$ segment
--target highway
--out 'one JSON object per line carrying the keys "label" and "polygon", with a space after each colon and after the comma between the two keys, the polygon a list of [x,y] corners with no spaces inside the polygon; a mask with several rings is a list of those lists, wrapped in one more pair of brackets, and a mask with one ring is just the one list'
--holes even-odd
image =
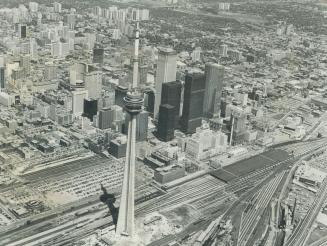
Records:
{"label": "highway", "polygon": [[316,241],[308,245],[309,246],[326,246],[327,244],[327,236],[325,236]]}
{"label": "highway", "polygon": [[314,136],[321,126],[321,125],[325,123],[327,119],[327,114],[325,111],[322,116],[311,129],[307,132],[305,137],[303,139],[305,140],[309,139],[313,136]]}
{"label": "highway", "polygon": [[[275,220],[276,222],[274,226],[275,226],[276,232],[275,236],[272,239],[272,245],[278,245],[278,238],[280,237],[284,237],[281,235],[285,232],[283,231],[279,231],[280,211],[280,206],[282,201],[285,197],[285,195],[290,184],[292,180],[293,176],[295,172],[298,167],[307,156],[303,156],[300,160],[295,163],[289,172],[287,176],[283,186],[276,204],[276,213]],[[313,152],[314,153],[310,153],[309,156],[315,153]]]}

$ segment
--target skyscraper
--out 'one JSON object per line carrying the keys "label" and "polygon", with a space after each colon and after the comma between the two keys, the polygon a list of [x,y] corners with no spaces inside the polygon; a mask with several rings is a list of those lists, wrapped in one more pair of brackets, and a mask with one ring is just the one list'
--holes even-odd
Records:
{"label": "skyscraper", "polygon": [[191,134],[196,132],[196,128],[200,126],[202,121],[203,111],[203,103],[205,91],[205,78],[204,74],[200,73],[195,73],[191,74],[187,74],[185,78],[184,96],[183,111],[180,123],[181,123],[181,129],[184,133]]}
{"label": "skyscraper", "polygon": [[140,19],[140,10],[135,8],[133,8],[132,11],[132,16],[131,16],[133,21],[139,21]]}
{"label": "skyscraper", "polygon": [[220,65],[212,63],[207,63],[205,66],[205,93],[203,107],[203,112],[205,117],[211,118],[215,117],[219,117],[220,113],[220,104],[223,85],[224,67]]}
{"label": "skyscraper", "polygon": [[148,120],[149,114],[148,112],[143,110],[144,111],[141,111],[137,117],[136,138],[137,141],[145,141],[147,140],[148,132]]}
{"label": "skyscraper", "polygon": [[155,100],[154,117],[157,118],[158,116],[159,111],[159,107],[161,103],[161,99],[162,87],[163,83],[171,82],[176,81],[176,75],[177,63],[176,65],[177,56],[176,51],[170,48],[161,48],[159,49],[157,66],[156,79],[155,90],[156,88]]}
{"label": "skyscraper", "polygon": [[164,83],[162,86],[161,104],[168,104],[174,107],[174,120],[173,118],[174,124],[174,128],[178,128],[179,124],[180,102],[181,104],[181,90],[182,86],[180,81],[174,81],[172,82]]}
{"label": "skyscraper", "polygon": [[84,82],[84,74],[87,73],[88,69],[88,65],[84,63],[77,63],[71,66],[70,65],[69,71],[70,85],[75,86]]}
{"label": "skyscraper", "polygon": [[226,44],[222,44],[220,47],[220,48],[219,52],[222,57],[227,57],[228,55],[227,54],[228,50],[228,46]]}
{"label": "skyscraper", "polygon": [[115,89],[115,104],[121,107],[124,107],[124,97],[128,96],[127,95],[128,88],[123,86],[117,86]]}
{"label": "skyscraper", "polygon": [[49,81],[53,80],[57,78],[57,65],[51,62],[46,62],[45,65],[44,75],[45,79]]}
{"label": "skyscraper", "polygon": [[144,96],[145,99],[144,100],[145,110],[149,112],[152,116],[154,112],[155,96],[155,94],[153,90],[151,89],[147,89],[146,91],[145,89]]}
{"label": "skyscraper", "polygon": [[51,54],[53,57],[57,57],[61,58],[66,57],[69,53],[69,43],[56,42],[51,44]]}
{"label": "skyscraper", "polygon": [[37,43],[34,38],[31,38],[30,41],[30,52],[29,52],[31,56],[31,59],[36,59],[38,56],[38,50],[37,50],[38,48]]}
{"label": "skyscraper", "polygon": [[231,121],[230,119],[231,124],[231,128],[233,132],[233,133],[238,134],[243,133],[246,129],[246,114],[241,110],[237,110],[233,109],[231,115]]}
{"label": "skyscraper", "polygon": [[27,26],[24,24],[20,24],[19,27],[18,31],[19,29],[19,37],[23,39],[27,37]]}
{"label": "skyscraper", "polygon": [[100,71],[94,71],[84,75],[85,84],[85,88],[88,92],[89,97],[95,99],[97,99],[101,97],[102,89],[102,72]]}
{"label": "skyscraper", "polygon": [[93,121],[93,118],[96,114],[97,116],[98,106],[98,101],[95,99],[84,99],[84,105],[83,116],[87,117],[91,121]]}
{"label": "skyscraper", "polygon": [[29,7],[30,11],[35,13],[36,12],[38,11],[38,3],[34,2],[29,2]]}
{"label": "skyscraper", "polygon": [[230,126],[230,132],[231,130],[230,139],[230,145],[233,143],[237,142],[240,137],[245,133],[246,129],[246,118],[247,118],[245,113],[242,109],[234,108],[233,108],[231,113]]}
{"label": "skyscraper", "polygon": [[68,14],[66,17],[66,19],[68,26],[71,30],[74,30],[75,26],[75,21],[76,23],[75,19],[75,15],[73,14]]}
{"label": "skyscraper", "polygon": [[112,125],[115,119],[115,110],[110,108],[105,108],[99,111],[98,120],[98,125],[99,129],[107,129],[111,128]]}
{"label": "skyscraper", "polygon": [[94,14],[95,15],[101,17],[102,16],[102,12],[103,12],[102,8],[98,6],[96,6],[96,8],[95,6],[93,10]]}
{"label": "skyscraper", "polygon": [[84,108],[84,98],[85,100],[88,96],[88,92],[85,90],[77,90],[72,92],[72,100],[73,114],[76,116],[81,116],[83,112]]}
{"label": "skyscraper", "polygon": [[175,107],[169,104],[162,104],[160,105],[159,114],[159,118],[158,122],[157,135],[159,139],[166,142],[172,140],[174,137],[175,123],[174,125],[175,117]]}
{"label": "skyscraper", "polygon": [[148,67],[145,63],[144,65],[139,66],[139,83],[144,85],[145,84],[147,83]]}
{"label": "skyscraper", "polygon": [[22,67],[24,71],[24,75],[27,76],[31,75],[30,74],[31,68],[30,59],[31,61],[30,56],[31,55],[24,55],[22,56],[21,57],[20,61],[21,67]]}
{"label": "skyscraper", "polygon": [[104,56],[104,49],[99,47],[95,47],[94,49],[93,47],[93,63],[96,63],[103,64]]}
{"label": "skyscraper", "polygon": [[54,11],[54,12],[59,13],[61,13],[62,9],[62,7],[61,3],[55,2],[53,3]]}
{"label": "skyscraper", "polygon": [[0,66],[0,86],[1,90],[5,88],[5,68],[4,66]]}
{"label": "skyscraper", "polygon": [[6,86],[5,81],[6,83],[5,78],[5,60],[4,56],[0,56],[0,86],[1,90],[5,88]]}

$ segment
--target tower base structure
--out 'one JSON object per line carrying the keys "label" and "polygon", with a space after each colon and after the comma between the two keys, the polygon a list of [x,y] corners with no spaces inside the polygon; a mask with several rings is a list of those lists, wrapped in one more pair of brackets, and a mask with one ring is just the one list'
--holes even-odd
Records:
{"label": "tower base structure", "polygon": [[142,240],[136,236],[132,237],[134,238],[120,236],[116,234],[114,238],[113,239],[113,245],[116,246],[145,246],[144,242],[143,244],[142,241]]}

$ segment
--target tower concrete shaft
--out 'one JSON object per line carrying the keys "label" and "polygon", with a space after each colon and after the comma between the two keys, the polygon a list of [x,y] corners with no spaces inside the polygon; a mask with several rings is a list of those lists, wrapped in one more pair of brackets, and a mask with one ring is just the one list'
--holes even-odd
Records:
{"label": "tower concrete shaft", "polygon": [[130,118],[128,129],[128,136],[127,149],[124,174],[123,185],[120,204],[118,220],[117,226],[116,233],[123,236],[134,237],[135,232],[134,223],[134,197],[135,175],[135,146],[136,138],[135,140],[136,132],[136,115],[132,114]]}
{"label": "tower concrete shaft", "polygon": [[116,234],[120,234],[119,235],[133,238],[135,236],[134,219],[134,197],[135,175],[135,156],[136,134],[136,119],[137,115],[141,112],[143,103],[143,99],[138,92],[134,91],[134,92],[128,94],[124,99],[125,105],[125,109],[130,116],[129,124],[128,129],[128,136],[125,165],[124,175],[121,198],[117,225]]}
{"label": "tower concrete shaft", "polygon": [[127,237],[131,239],[135,237],[134,210],[134,201],[135,197],[134,193],[135,181],[135,156],[136,134],[136,119],[137,115],[141,112],[143,103],[143,99],[137,90],[138,68],[138,58],[139,40],[139,36],[138,23],[137,27],[135,39],[135,46],[133,64],[133,72],[132,91],[128,93],[124,99],[125,107],[126,112],[130,115],[129,120],[128,131],[128,135],[126,155],[124,174],[121,197],[116,233],[117,235]]}

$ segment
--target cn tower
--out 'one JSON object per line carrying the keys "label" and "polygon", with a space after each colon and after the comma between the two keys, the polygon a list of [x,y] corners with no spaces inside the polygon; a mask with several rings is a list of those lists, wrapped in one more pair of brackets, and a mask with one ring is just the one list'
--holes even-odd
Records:
{"label": "cn tower", "polygon": [[130,239],[135,238],[134,211],[134,197],[135,175],[135,156],[136,134],[136,119],[137,115],[141,112],[143,103],[143,99],[141,95],[137,89],[138,73],[138,66],[139,36],[139,26],[137,22],[137,25],[135,35],[134,49],[133,66],[133,72],[132,85],[130,90],[127,95],[124,99],[125,107],[126,112],[130,115],[129,119],[128,130],[128,134],[126,156],[122,189],[120,205],[119,210],[118,221],[116,231],[116,235]]}

